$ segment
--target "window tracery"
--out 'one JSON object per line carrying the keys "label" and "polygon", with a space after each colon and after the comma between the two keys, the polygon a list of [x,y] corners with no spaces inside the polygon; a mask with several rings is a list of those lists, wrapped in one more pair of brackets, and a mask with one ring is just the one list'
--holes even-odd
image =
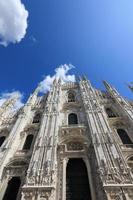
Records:
{"label": "window tracery", "polygon": [[68,102],[75,102],[75,94],[71,91],[69,91],[68,94]]}
{"label": "window tracery", "polygon": [[118,116],[113,112],[114,111],[110,108],[106,108],[106,112],[109,118],[116,117]]}
{"label": "window tracery", "polygon": [[34,116],[32,124],[33,123],[39,123],[40,121],[41,116],[40,113],[38,113]]}

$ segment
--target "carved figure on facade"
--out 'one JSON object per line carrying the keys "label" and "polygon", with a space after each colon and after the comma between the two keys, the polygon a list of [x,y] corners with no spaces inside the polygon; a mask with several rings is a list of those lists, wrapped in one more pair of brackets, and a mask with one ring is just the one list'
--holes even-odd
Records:
{"label": "carved figure on facade", "polygon": [[[8,101],[0,110],[2,118],[0,120],[0,131],[4,130],[4,127],[8,127],[8,138],[2,147],[0,147],[0,193],[2,188],[5,183],[4,180],[16,176],[23,178],[24,182],[21,187],[22,191],[22,200],[64,200],[67,192],[67,185],[66,180],[69,179],[68,169],[69,161],[76,159],[83,160],[87,171],[89,185],[92,196],[91,197],[92,200],[128,200],[128,198],[133,196],[131,189],[133,185],[133,176],[132,171],[126,158],[133,155],[132,147],[128,148],[120,143],[114,129],[123,127],[131,133],[133,125],[133,121],[132,117],[133,111],[128,101],[121,97],[117,91],[106,82],[105,84],[107,90],[106,94],[93,88],[88,80],[85,77],[77,83],[63,83],[58,78],[54,81],[50,92],[46,94],[46,98],[37,96],[37,90],[32,94],[23,108],[18,114],[14,122],[14,115],[9,114],[15,100]],[[34,134],[34,139],[33,148],[27,150],[27,155],[21,148],[25,137],[30,134]],[[73,124],[69,124],[69,119],[68,117],[70,113],[76,113],[78,117],[77,123]],[[108,107],[114,108],[115,113],[115,117],[110,117],[105,113]],[[34,122],[33,118],[38,112],[42,114]],[[6,148],[4,152],[2,148]],[[5,116],[4,112],[8,113]],[[4,134],[0,132],[0,135]],[[131,134],[131,140],[133,139]]]}

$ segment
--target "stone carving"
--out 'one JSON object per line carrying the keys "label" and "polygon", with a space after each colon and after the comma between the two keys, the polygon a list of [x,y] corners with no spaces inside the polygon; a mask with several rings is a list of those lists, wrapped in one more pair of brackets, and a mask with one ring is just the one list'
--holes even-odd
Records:
{"label": "stone carving", "polygon": [[[64,200],[66,193],[67,168],[69,159],[79,158],[83,160],[86,166],[91,188],[92,200],[125,200],[132,199],[133,195],[131,189],[133,185],[133,173],[127,164],[126,158],[133,154],[133,149],[126,146],[123,148],[118,139],[113,131],[112,127],[126,127],[131,133],[133,126],[133,111],[128,101],[121,97],[115,89],[106,82],[105,84],[107,89],[106,94],[93,88],[88,80],[85,77],[77,83],[64,83],[57,78],[53,83],[51,91],[43,97],[37,95],[37,90],[32,94],[23,108],[14,114],[10,114],[10,110],[16,100],[7,101],[0,109],[0,136],[4,135],[8,136],[5,142],[0,148],[0,195],[1,193],[1,186],[4,187],[5,180],[9,180],[14,176],[19,176],[22,181],[22,196],[21,200]],[[30,133],[34,134],[35,138],[32,145],[33,149],[27,150],[27,153],[22,150],[25,140],[25,136]],[[77,112],[78,122],[83,124],[73,124],[69,125],[67,117],[69,113]],[[112,107],[116,108],[116,117],[109,119],[104,108]],[[8,165],[15,157],[26,161],[26,164],[18,162]],[[38,117],[36,123],[32,123],[35,113],[41,113],[42,118]],[[70,95],[69,103],[66,95],[69,91],[73,91],[74,96]],[[8,134],[5,133],[7,128]]]}
{"label": "stone carving", "polygon": [[69,151],[73,150],[71,151],[76,151],[83,150],[83,145],[79,142],[69,142],[67,145],[67,150]]}

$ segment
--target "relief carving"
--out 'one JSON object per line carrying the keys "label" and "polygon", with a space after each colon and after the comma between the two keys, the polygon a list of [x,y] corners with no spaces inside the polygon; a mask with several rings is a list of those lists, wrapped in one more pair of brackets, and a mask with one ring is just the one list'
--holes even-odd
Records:
{"label": "relief carving", "polygon": [[83,150],[83,145],[79,142],[69,142],[67,145],[67,150],[70,151],[76,151]]}

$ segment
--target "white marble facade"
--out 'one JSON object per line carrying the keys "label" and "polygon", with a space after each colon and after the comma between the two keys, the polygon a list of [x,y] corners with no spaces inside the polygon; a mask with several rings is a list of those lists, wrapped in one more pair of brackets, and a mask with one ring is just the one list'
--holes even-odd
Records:
{"label": "white marble facade", "polygon": [[[104,81],[106,91],[96,90],[84,76],[75,83],[72,82],[63,84],[61,80],[55,80],[51,88],[50,92],[43,96],[38,96],[38,87],[29,98],[25,106],[15,113],[11,114],[11,109],[17,100],[17,97],[7,100],[0,108],[0,196],[0,200],[12,200],[11,195],[16,189],[16,196],[12,199],[23,200],[133,200],[133,110],[133,103],[122,97],[116,90],[116,89]],[[67,194],[67,168],[69,161],[76,159],[82,160],[87,170],[87,177],[89,184],[90,196],[84,196],[78,199],[73,198],[72,196]],[[14,183],[13,191],[8,187]]]}

